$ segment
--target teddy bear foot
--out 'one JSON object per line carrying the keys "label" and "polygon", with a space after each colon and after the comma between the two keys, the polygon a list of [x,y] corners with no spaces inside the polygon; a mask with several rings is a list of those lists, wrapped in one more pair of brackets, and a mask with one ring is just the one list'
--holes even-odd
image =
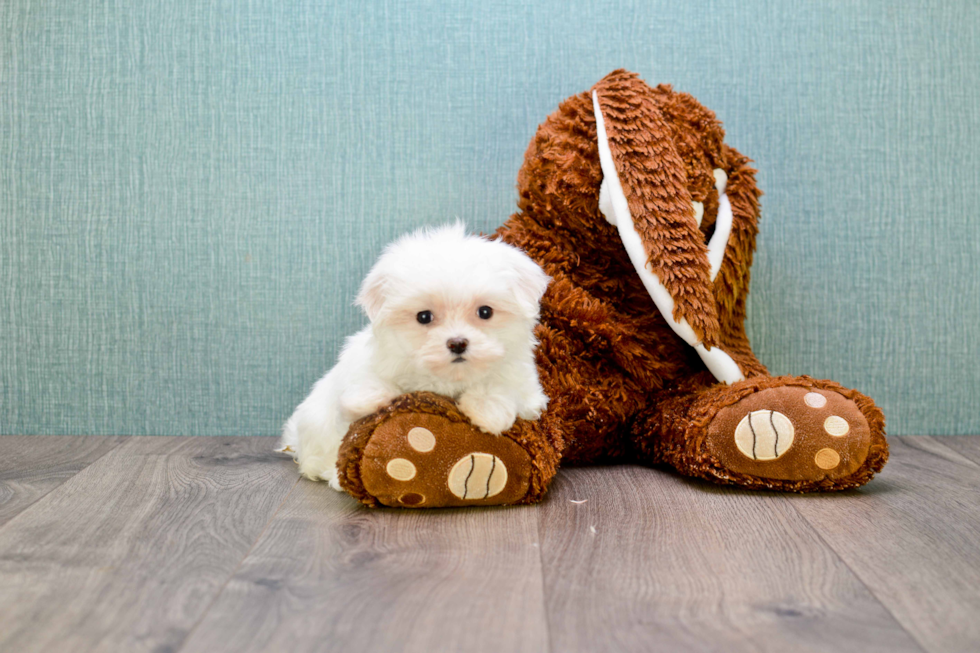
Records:
{"label": "teddy bear foot", "polygon": [[838,490],[856,487],[865,483],[883,466],[888,454],[880,412],[868,398],[832,382],[801,378],[768,379],[774,387],[761,387],[743,396],[737,387],[732,389],[742,397],[719,409],[709,423],[702,445],[713,479],[751,487],[800,492]]}
{"label": "teddy bear foot", "polygon": [[429,393],[417,393],[401,397],[385,409],[353,425],[341,450],[338,468],[341,486],[366,505],[417,508],[500,505],[519,503],[527,497],[530,488],[531,458],[521,446],[505,435],[495,436],[480,431],[468,421],[451,400]]}

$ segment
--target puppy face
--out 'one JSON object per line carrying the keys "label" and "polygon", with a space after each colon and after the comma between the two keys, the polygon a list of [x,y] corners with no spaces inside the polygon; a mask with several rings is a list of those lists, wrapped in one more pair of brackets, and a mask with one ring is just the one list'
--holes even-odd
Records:
{"label": "puppy face", "polygon": [[521,251],[509,245],[466,234],[462,224],[418,232],[405,237],[389,246],[364,281],[357,302],[371,319],[381,354],[409,363],[415,371],[453,382],[472,381],[489,373],[509,356],[533,348],[533,328],[537,321],[540,300],[549,280],[541,268]]}

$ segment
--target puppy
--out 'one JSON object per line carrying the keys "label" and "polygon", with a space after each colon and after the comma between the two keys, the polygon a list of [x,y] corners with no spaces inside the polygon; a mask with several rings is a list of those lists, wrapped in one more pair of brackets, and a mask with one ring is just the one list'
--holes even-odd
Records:
{"label": "puppy", "polygon": [[538,379],[534,356],[536,342],[533,333],[539,314],[539,304],[550,279],[523,251],[504,243],[466,234],[461,222],[451,226],[417,231],[389,245],[362,284],[355,303],[364,310],[371,324],[346,340],[336,366],[322,377],[284,425],[279,451],[290,453],[298,462],[301,474],[313,480],[324,480],[340,491],[336,467],[339,447],[351,423],[380,409],[401,394],[416,391],[430,391],[453,398],[476,427],[495,435],[510,428],[517,418],[536,419],[548,403]]}

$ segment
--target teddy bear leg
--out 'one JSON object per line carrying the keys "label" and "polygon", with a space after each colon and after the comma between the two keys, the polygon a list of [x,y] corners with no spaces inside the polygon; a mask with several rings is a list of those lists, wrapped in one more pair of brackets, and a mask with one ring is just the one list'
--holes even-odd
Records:
{"label": "teddy bear leg", "polygon": [[473,426],[452,400],[432,393],[419,392],[401,396],[388,406],[352,425],[340,449],[338,468],[340,484],[350,494],[367,505],[418,508],[498,505],[532,503],[540,501],[557,469],[559,458],[545,436],[548,419],[534,421],[518,420],[510,430],[499,436],[487,434]]}
{"label": "teddy bear leg", "polygon": [[719,384],[707,385],[704,378],[696,379],[662,402],[633,428],[635,441],[643,457],[651,463],[666,462],[684,474],[757,489],[800,492],[845,490],[866,484],[885,464],[888,454],[883,415],[869,397],[833,382],[805,377],[779,377],[759,376],[728,386]]}

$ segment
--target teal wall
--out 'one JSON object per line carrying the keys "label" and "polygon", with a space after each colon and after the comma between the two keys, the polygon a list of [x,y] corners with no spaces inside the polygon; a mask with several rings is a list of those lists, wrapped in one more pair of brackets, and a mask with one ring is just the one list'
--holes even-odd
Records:
{"label": "teal wall", "polygon": [[0,433],[273,434],[315,379],[332,364],[343,337],[364,322],[351,303],[355,287],[384,243],[412,227],[463,217],[474,229],[491,230],[515,208],[515,179],[527,141],[558,102],[620,66],[694,94],[726,123],[729,142],[756,160],[765,193],[748,326],[756,351],[775,373],[810,373],[858,387],[880,401],[893,434],[980,434],[980,217],[980,2],[671,2],[501,1],[489,3],[256,0],[2,0],[0,18]]}

